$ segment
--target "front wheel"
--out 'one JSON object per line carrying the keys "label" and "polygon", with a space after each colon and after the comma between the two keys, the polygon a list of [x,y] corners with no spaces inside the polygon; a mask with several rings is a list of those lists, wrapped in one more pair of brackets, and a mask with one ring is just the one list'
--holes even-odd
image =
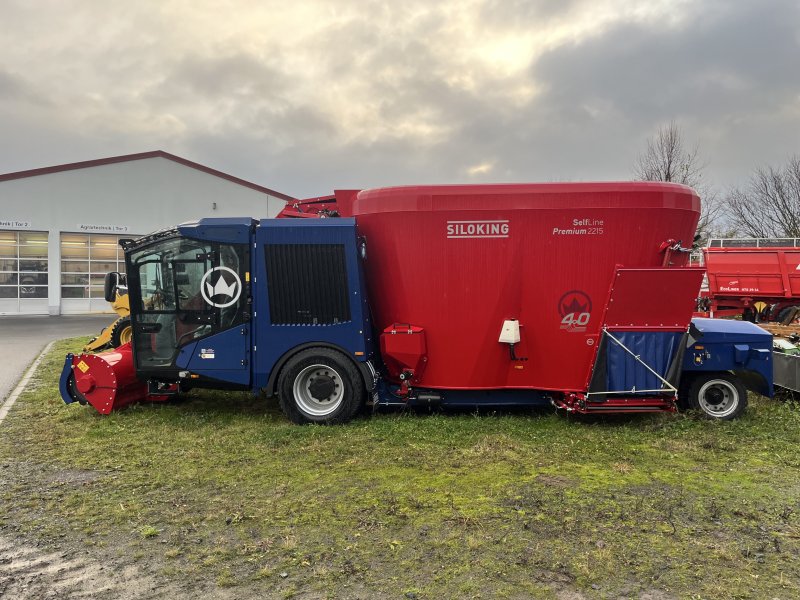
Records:
{"label": "front wheel", "polygon": [[747,407],[747,392],[741,382],[734,376],[728,373],[708,373],[695,376],[688,389],[688,402],[691,408],[698,410],[704,416],[710,419],[729,420],[739,417]]}
{"label": "front wheel", "polygon": [[365,390],[361,377],[355,365],[345,356],[339,352],[326,348],[312,348],[300,352],[291,358],[282,370],[278,380],[278,390],[281,409],[291,421],[298,424],[315,423],[325,424],[342,423],[351,420],[364,404]]}
{"label": "front wheel", "polygon": [[130,317],[121,317],[112,326],[111,337],[111,341],[110,341],[112,348],[117,348],[122,345],[131,341],[132,339],[132,326]]}

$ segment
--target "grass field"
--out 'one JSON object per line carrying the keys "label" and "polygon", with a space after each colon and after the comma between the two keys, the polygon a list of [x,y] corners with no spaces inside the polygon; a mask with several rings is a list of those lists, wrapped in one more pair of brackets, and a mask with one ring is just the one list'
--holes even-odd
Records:
{"label": "grass field", "polygon": [[44,542],[58,540],[89,552],[127,557],[168,578],[239,589],[241,597],[480,598],[622,597],[679,598],[797,598],[800,594],[800,409],[790,404],[753,398],[747,416],[735,422],[714,423],[689,415],[642,416],[593,422],[563,418],[550,412],[490,414],[379,414],[339,427],[299,427],[287,423],[274,402],[243,394],[199,393],[180,403],[136,406],[105,418],[80,405],[65,406],[58,397],[57,380],[65,351],[82,346],[81,339],[57,343],[31,386],[0,427],[0,524],[13,525],[21,535]]}

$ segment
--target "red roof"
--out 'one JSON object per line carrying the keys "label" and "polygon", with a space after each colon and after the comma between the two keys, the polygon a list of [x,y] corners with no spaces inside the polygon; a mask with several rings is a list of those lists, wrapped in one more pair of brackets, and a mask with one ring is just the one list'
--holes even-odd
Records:
{"label": "red roof", "polygon": [[286,201],[292,201],[297,200],[290,196],[259,185],[211,168],[160,150],[66,164],[4,174],[0,174],[0,182],[79,169],[87,168],[111,164],[159,157],[173,161],[177,163],[232,182]]}

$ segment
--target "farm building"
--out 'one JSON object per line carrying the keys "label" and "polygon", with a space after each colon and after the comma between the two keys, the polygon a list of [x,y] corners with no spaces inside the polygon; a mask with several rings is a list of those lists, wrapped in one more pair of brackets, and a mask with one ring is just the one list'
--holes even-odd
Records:
{"label": "farm building", "polygon": [[255,217],[274,217],[284,206],[289,196],[162,151],[154,151],[11,173],[0,175],[0,314],[75,314],[109,311],[108,305],[103,299],[103,279],[106,272],[124,269],[123,255],[118,244],[119,238],[134,237],[183,222],[200,218],[251,215]]}

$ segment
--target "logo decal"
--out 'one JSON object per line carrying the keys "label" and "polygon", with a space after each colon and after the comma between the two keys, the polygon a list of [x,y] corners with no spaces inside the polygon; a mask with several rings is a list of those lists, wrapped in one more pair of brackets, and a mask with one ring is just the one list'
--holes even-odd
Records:
{"label": "logo decal", "polygon": [[[212,269],[205,273],[200,283],[202,298],[210,305],[217,308],[224,308],[232,305],[237,302],[241,294],[242,286],[240,279],[237,273],[228,267],[220,266]],[[218,271],[218,276],[212,285],[212,275]]]}
{"label": "logo decal", "polygon": [[446,232],[448,239],[463,238],[508,238],[510,230],[509,220],[479,220],[474,221],[447,221]]}
{"label": "logo decal", "polygon": [[590,297],[585,293],[579,290],[571,290],[562,295],[558,303],[558,310],[561,317],[561,329],[571,332],[582,332],[586,330],[589,321],[591,317],[592,303]]}

